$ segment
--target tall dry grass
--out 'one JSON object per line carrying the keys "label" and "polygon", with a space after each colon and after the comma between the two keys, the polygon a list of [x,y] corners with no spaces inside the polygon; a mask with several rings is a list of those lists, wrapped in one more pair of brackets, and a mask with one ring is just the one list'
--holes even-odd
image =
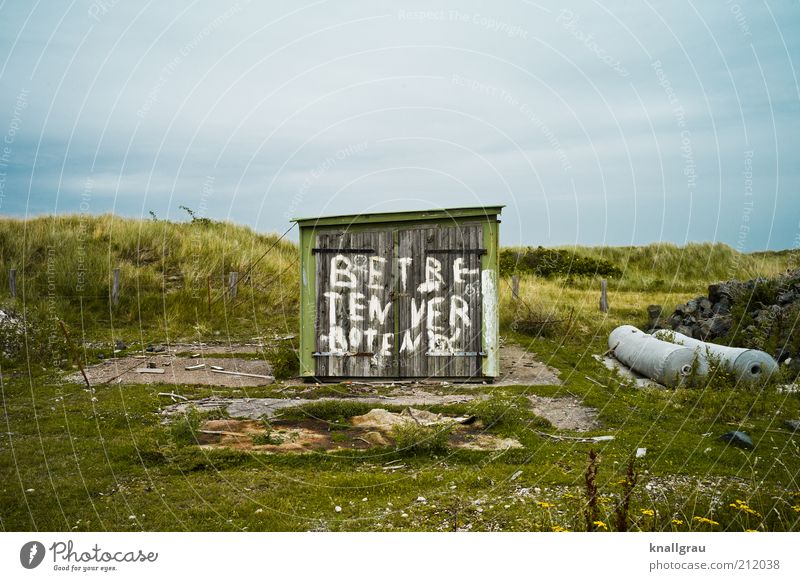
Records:
{"label": "tall dry grass", "polygon": [[[296,318],[298,291],[297,247],[292,242],[282,241],[253,269],[250,278],[239,284],[236,303],[221,299],[229,271],[244,273],[278,238],[273,234],[260,234],[247,227],[224,222],[200,223],[181,223],[123,218],[115,216],[58,215],[23,220],[0,218],[0,281],[4,307],[17,310],[44,311],[49,318],[59,317],[86,330],[129,326],[171,328],[182,335],[191,329],[229,331],[243,319],[249,321],[247,333],[279,316]],[[110,306],[112,270],[120,268],[120,298],[117,307]],[[12,302],[8,297],[8,277],[10,268],[17,268],[18,299]],[[209,282],[211,287],[212,309],[208,309]]]}

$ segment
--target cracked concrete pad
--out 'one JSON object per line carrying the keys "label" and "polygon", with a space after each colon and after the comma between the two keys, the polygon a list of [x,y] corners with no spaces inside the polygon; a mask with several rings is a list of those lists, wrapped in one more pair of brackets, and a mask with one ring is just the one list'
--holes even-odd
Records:
{"label": "cracked concrete pad", "polygon": [[329,401],[343,401],[382,405],[412,406],[425,405],[441,405],[471,401],[476,396],[459,394],[439,395],[421,391],[416,391],[410,395],[386,397],[363,397],[347,398],[325,397],[317,399],[261,398],[223,398],[211,397],[174,404],[166,407],[161,413],[167,419],[172,415],[184,413],[191,408],[204,412],[216,410],[224,410],[232,418],[246,419],[273,418],[276,412],[282,409],[302,406],[308,404]]}

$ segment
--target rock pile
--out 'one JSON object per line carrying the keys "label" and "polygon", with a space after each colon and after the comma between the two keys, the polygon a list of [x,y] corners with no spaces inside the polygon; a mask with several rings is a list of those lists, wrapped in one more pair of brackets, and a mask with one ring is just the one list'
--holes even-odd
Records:
{"label": "rock pile", "polygon": [[759,278],[744,282],[733,280],[709,285],[707,296],[699,296],[682,305],[678,305],[671,315],[665,317],[655,304],[648,309],[651,329],[667,328],[697,339],[708,341],[724,337],[731,340],[734,346],[761,349],[771,353],[780,363],[792,358],[800,363],[800,268],[773,279]]}

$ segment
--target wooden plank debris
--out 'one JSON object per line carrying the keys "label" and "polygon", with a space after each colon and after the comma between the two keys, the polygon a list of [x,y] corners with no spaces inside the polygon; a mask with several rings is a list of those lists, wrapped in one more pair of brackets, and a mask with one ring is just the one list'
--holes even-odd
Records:
{"label": "wooden plank debris", "polygon": [[248,377],[262,379],[274,380],[274,376],[257,374],[248,373],[232,371],[227,371],[220,369],[215,369],[213,365],[211,368],[211,372],[235,376]]}
{"label": "wooden plank debris", "polygon": [[190,371],[197,370],[201,369],[205,367],[205,363],[200,363],[200,364],[185,366],[185,370]]}
{"label": "wooden plank debris", "polygon": [[164,369],[152,368],[138,368],[134,370],[136,373],[157,374],[164,374],[165,370]]}

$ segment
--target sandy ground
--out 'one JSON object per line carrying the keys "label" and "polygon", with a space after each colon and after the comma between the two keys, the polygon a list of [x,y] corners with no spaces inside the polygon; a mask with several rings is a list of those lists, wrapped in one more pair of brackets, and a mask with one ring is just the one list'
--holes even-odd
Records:
{"label": "sandy ground", "polygon": [[[268,384],[272,382],[257,378],[239,377],[211,372],[210,365],[222,366],[225,370],[262,375],[271,375],[270,366],[265,359],[254,360],[231,357],[219,357],[219,355],[244,354],[250,355],[263,353],[263,345],[256,344],[193,343],[189,344],[172,344],[162,353],[148,353],[145,357],[131,355],[107,360],[86,369],[91,384],[120,384],[124,383],[206,385],[225,387],[250,387]],[[538,361],[533,354],[516,345],[507,345],[500,348],[500,362],[501,376],[491,384],[500,386],[509,385],[561,385],[557,370]],[[440,386],[454,383],[432,379],[384,381],[371,381],[367,378],[356,378],[342,383],[381,386],[400,384],[415,384],[421,386]],[[136,368],[148,367],[148,363],[165,370],[163,374],[137,373]],[[204,362],[207,366],[200,370],[186,371],[185,367],[199,364]],[[68,376],[67,381],[84,382],[79,372]],[[291,379],[281,383],[295,386],[304,384],[301,379]],[[464,383],[465,387],[481,387],[481,383]],[[194,358],[174,355],[187,353],[200,355]]]}

